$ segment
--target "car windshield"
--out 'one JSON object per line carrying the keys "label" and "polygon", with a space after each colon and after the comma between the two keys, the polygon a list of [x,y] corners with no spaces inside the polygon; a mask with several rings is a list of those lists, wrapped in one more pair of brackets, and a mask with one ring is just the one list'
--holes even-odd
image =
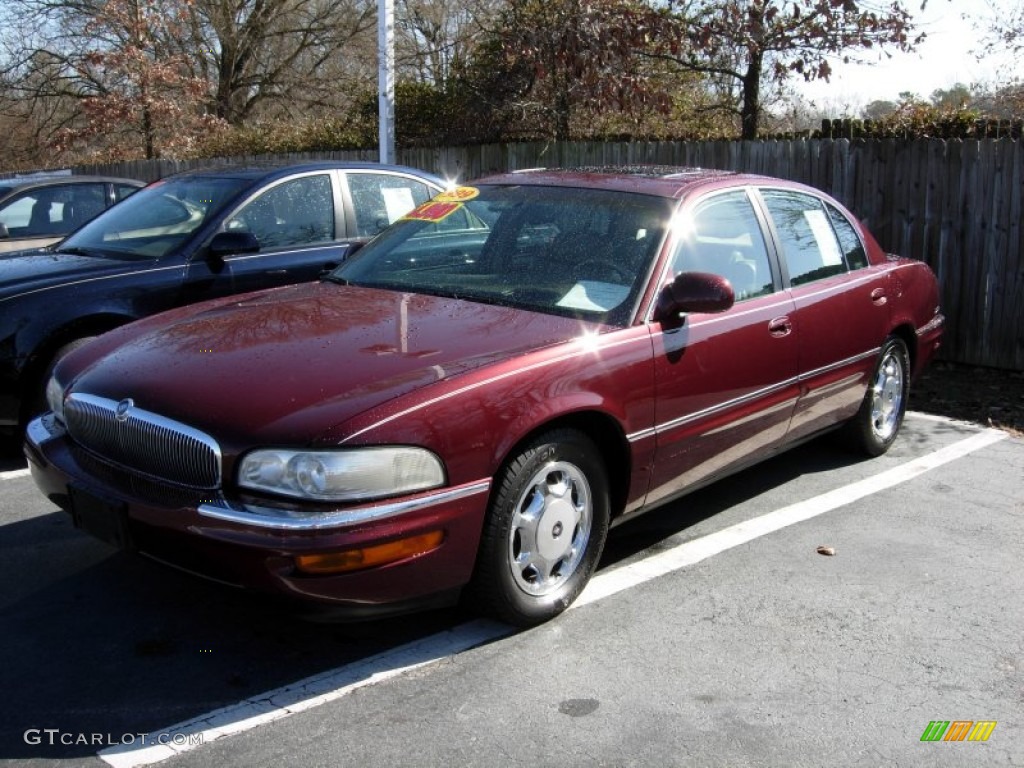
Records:
{"label": "car windshield", "polygon": [[454,297],[620,325],[628,324],[666,232],[674,201],[654,196],[604,190],[531,186],[482,186],[456,188],[419,207],[364,247],[359,254],[332,273],[330,279],[354,285]]}
{"label": "car windshield", "polygon": [[58,246],[58,251],[128,258],[151,259],[162,257],[187,239],[199,228],[235,199],[239,192],[251,184],[250,179],[194,177],[157,182],[128,197],[71,235]]}

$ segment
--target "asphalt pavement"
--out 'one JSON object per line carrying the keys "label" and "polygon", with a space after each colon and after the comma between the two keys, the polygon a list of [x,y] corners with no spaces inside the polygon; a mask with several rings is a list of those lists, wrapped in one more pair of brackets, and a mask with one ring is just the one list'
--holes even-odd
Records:
{"label": "asphalt pavement", "polygon": [[[815,441],[613,530],[599,573],[579,605],[549,624],[524,632],[449,610],[357,625],[317,625],[299,620],[283,608],[119,553],[82,535],[38,493],[16,459],[0,465],[0,716],[0,761],[31,765],[303,766],[1005,766],[1024,765],[1024,568],[1024,441],[966,424],[911,413],[893,450],[879,459],[861,460],[825,440]],[[948,721],[945,740],[921,740]]]}

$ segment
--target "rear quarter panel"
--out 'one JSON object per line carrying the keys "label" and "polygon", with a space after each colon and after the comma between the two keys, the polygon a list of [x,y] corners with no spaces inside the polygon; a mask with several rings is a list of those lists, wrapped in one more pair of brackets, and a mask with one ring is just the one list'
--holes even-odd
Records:
{"label": "rear quarter panel", "polygon": [[922,262],[904,258],[890,257],[891,268],[889,272],[890,295],[893,299],[890,304],[891,322],[894,329],[903,328],[913,331],[911,349],[913,377],[917,377],[928,364],[939,347],[944,324],[944,319],[940,311],[937,279],[929,266]]}

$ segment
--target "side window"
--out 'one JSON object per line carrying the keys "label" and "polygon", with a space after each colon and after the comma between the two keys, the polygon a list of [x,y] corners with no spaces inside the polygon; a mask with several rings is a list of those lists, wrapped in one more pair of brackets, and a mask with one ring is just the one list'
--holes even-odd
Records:
{"label": "side window", "polygon": [[26,194],[9,201],[0,209],[0,223],[4,224],[12,235],[16,234],[20,236],[23,232],[15,232],[28,226],[33,206],[36,201],[35,197]]}
{"label": "side window", "polygon": [[865,250],[861,241],[854,228],[847,218],[836,208],[830,204],[826,204],[827,209],[847,263],[849,269],[860,269],[869,266]]}
{"label": "side window", "polygon": [[420,181],[407,177],[391,174],[348,172],[347,179],[355,211],[355,236],[360,237],[372,237],[416,207],[434,196],[435,191]]}
{"label": "side window", "polygon": [[247,203],[228,220],[226,228],[233,231],[247,231],[252,233],[260,243],[261,249],[268,249],[333,241],[335,230],[335,218],[331,180],[328,174],[317,174],[294,179],[278,184]]}
{"label": "side window", "polygon": [[64,220],[69,226],[69,231],[92,219],[106,208],[106,195],[105,184],[99,184],[81,184],[70,187],[69,199],[64,208]]}
{"label": "side window", "polygon": [[114,184],[115,202],[119,202],[140,189],[130,185],[118,184]]}
{"label": "side window", "polygon": [[673,260],[672,268],[677,273],[685,271],[711,272],[727,278],[733,286],[737,301],[772,293],[774,289],[767,249],[759,222],[747,194],[741,190],[711,196],[697,205]]}
{"label": "side window", "polygon": [[[0,222],[6,225],[10,233],[22,237],[63,235],[68,233],[103,209],[104,189],[102,184],[79,184],[50,186],[30,191],[10,202],[0,212]],[[97,199],[100,207],[94,210]]]}
{"label": "side window", "polygon": [[787,265],[792,285],[799,285],[841,274],[847,271],[838,240],[822,203],[817,197],[797,192],[777,190],[763,190],[762,195],[774,222],[780,241],[782,256]]}

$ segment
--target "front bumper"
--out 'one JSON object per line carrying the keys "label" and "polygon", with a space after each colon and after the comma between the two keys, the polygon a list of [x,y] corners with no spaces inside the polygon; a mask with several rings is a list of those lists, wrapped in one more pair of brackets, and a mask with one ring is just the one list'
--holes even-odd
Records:
{"label": "front bumper", "polygon": [[[490,486],[487,480],[373,504],[349,505],[330,510],[255,505],[216,494],[164,484],[106,463],[79,448],[49,413],[28,424],[24,449],[34,481],[50,501],[71,514],[77,526],[102,539],[207,578],[240,587],[328,604],[340,613],[369,614],[430,602],[438,595],[452,593],[469,582],[475,562]],[[380,566],[331,575],[312,575],[300,572],[295,557],[338,553],[397,541],[438,531],[444,533],[440,544],[432,550]]]}

